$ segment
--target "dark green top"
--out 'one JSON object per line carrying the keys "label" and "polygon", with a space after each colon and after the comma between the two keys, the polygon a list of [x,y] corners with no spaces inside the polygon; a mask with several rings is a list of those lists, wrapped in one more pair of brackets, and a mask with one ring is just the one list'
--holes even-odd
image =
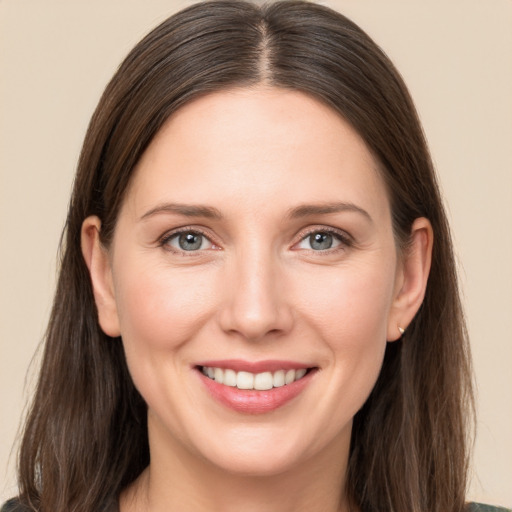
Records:
{"label": "dark green top", "polygon": [[510,509],[482,504],[476,503],[470,503],[467,508],[467,512],[512,512]]}
{"label": "dark green top", "polygon": [[[465,512],[512,512],[512,510],[510,509],[482,504],[474,503],[469,503]],[[16,499],[12,499],[5,503],[0,512],[29,512],[26,508],[20,505]]]}
{"label": "dark green top", "polygon": [[476,503],[469,503],[467,508],[467,512],[512,512],[510,509],[488,505]]}

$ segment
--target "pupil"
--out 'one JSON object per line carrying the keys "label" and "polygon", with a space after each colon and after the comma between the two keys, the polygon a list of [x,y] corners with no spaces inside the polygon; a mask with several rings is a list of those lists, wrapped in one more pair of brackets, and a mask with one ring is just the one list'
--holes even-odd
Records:
{"label": "pupil", "polygon": [[196,250],[201,247],[202,239],[202,235],[191,233],[186,233],[179,236],[179,245],[181,249],[187,251]]}
{"label": "pupil", "polygon": [[310,236],[310,241],[312,249],[321,250],[325,250],[331,248],[332,244],[332,235],[328,233],[317,233]]}

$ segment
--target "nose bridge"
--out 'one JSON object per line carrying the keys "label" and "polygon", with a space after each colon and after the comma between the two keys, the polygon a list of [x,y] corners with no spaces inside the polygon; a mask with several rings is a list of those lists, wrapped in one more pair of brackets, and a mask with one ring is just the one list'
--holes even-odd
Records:
{"label": "nose bridge", "polygon": [[222,326],[225,331],[236,332],[248,340],[258,340],[271,333],[275,334],[284,333],[290,328],[292,319],[291,311],[285,297],[282,272],[278,256],[270,248],[253,241],[250,245],[238,250],[230,263],[229,275],[226,292],[227,298],[222,315]]}

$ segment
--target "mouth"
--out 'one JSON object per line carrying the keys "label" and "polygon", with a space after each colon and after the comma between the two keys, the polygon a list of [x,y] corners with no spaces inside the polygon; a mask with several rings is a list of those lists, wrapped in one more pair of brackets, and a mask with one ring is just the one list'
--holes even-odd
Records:
{"label": "mouth", "polygon": [[199,368],[202,373],[210,379],[226,386],[238,388],[240,390],[253,390],[264,391],[289,385],[303,378],[313,368],[281,369],[274,372],[268,371],[258,373],[254,373],[246,371],[236,371],[230,368],[225,369],[217,367],[207,366],[200,366]]}
{"label": "mouth", "polygon": [[201,364],[194,367],[210,396],[223,405],[239,413],[252,414],[261,414],[276,410],[296,398],[304,391],[319,369],[318,367],[307,367],[299,363],[283,362],[270,362],[250,363],[239,361],[220,361]]}

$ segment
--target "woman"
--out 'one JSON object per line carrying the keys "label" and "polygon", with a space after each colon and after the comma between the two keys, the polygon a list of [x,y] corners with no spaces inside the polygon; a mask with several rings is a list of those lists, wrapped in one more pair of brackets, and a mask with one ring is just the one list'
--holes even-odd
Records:
{"label": "woman", "polygon": [[93,117],[84,144],[67,221],[65,249],[38,388],[25,431],[20,458],[20,509],[34,510],[289,510],[406,510],[463,511],[467,464],[465,424],[471,401],[469,358],[448,229],[427,149],[409,94],[390,62],[356,25],[326,8],[298,2],[277,3],[263,9],[246,3],[215,2],[194,6],[167,20],[134,48],[109,84]]}

